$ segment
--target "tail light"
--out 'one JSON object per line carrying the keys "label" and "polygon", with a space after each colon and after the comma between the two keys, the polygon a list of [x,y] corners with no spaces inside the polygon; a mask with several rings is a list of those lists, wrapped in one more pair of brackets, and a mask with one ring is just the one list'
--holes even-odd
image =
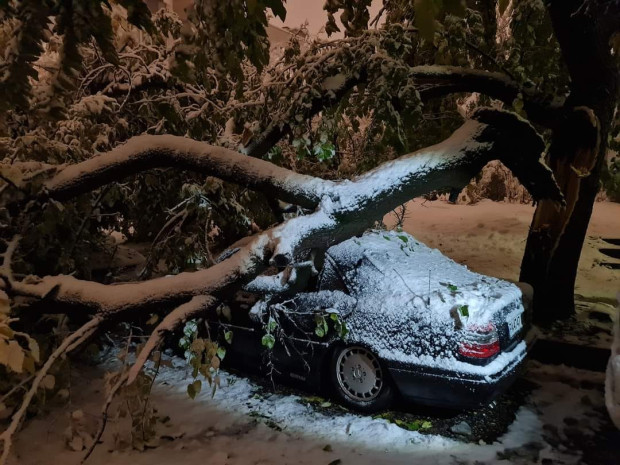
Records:
{"label": "tail light", "polygon": [[492,322],[485,325],[471,325],[465,328],[462,332],[462,338],[458,346],[458,353],[463,357],[470,359],[482,361],[490,361],[490,359],[500,352],[500,345],[497,331]]}

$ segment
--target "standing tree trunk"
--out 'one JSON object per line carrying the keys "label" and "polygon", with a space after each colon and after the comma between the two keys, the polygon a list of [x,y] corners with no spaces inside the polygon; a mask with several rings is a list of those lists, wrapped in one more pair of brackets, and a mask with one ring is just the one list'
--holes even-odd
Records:
{"label": "standing tree trunk", "polygon": [[579,259],[598,189],[601,171],[605,158],[608,137],[618,96],[618,51],[613,52],[609,40],[618,30],[620,9],[614,1],[607,5],[579,0],[556,0],[549,2],[549,9],[555,33],[571,78],[570,94],[566,104],[567,110],[562,122],[554,129],[548,156],[548,162],[566,199],[565,208],[544,200],[538,204],[533,218],[523,259],[520,279],[534,286],[535,320],[542,323],[569,317],[574,313],[574,289]]}

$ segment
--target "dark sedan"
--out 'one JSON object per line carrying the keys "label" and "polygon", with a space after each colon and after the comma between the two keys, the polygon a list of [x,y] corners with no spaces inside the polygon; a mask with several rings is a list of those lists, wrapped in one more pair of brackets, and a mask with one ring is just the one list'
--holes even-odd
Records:
{"label": "dark sedan", "polygon": [[[233,364],[264,368],[271,374],[296,380],[317,389],[326,387],[343,403],[355,409],[369,412],[386,408],[396,395],[424,404],[464,408],[483,405],[505,390],[514,380],[527,352],[528,326],[525,308],[529,304],[522,292],[523,286],[475,273],[402,232],[371,231],[359,238],[353,238],[327,250],[321,273],[310,288],[303,292],[273,294],[260,284],[261,276],[236,297],[234,305],[246,306],[249,312],[234,312],[210,321],[222,331],[233,335],[227,357]],[[281,281],[285,278],[281,274],[271,278]]]}

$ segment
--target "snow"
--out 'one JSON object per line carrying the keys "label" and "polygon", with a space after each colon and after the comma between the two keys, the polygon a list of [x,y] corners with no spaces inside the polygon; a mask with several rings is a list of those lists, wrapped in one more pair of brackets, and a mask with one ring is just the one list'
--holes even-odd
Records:
{"label": "snow", "polygon": [[611,348],[611,353],[607,368],[605,386],[605,396],[606,406],[610,416],[616,427],[620,429],[620,293],[617,293],[618,305],[614,320],[614,339]]}
{"label": "snow", "polygon": [[207,295],[214,289],[224,288],[228,283],[237,279],[238,274],[253,274],[264,260],[265,248],[269,239],[264,235],[258,235],[247,246],[229,259],[210,268],[194,272],[185,272],[172,276],[159,277],[145,282],[135,282],[106,285],[91,281],[83,281],[67,275],[49,276],[42,279],[34,278],[16,284],[22,291],[38,295],[46,295],[55,289],[58,293],[57,298],[64,303],[78,303],[84,307],[98,308],[103,313],[120,311],[145,302],[161,302],[166,300],[187,298],[202,294]]}
{"label": "snow", "polygon": [[[294,257],[295,251],[300,245],[303,239],[312,238],[315,240],[320,237],[322,232],[334,229],[337,224],[331,213],[330,208],[319,208],[317,211],[309,215],[298,216],[282,224],[273,230],[272,235],[278,241],[274,253],[274,257],[281,255],[290,259]],[[324,200],[321,205],[325,204]]]}
{"label": "snow", "polygon": [[[459,463],[510,464],[539,463],[544,457],[565,465],[581,463],[581,453],[557,444],[548,432],[557,430],[560,440],[567,440],[567,417],[584,425],[584,435],[590,429],[594,432],[602,420],[597,410],[602,402],[600,390],[577,387],[589,380],[601,381],[594,374],[564,367],[559,370],[566,379],[558,380],[553,369],[532,363],[531,374],[540,384],[517,412],[515,420],[506,433],[491,444],[466,443],[440,436],[405,430],[384,419],[344,412],[325,412],[309,404],[301,393],[289,395],[267,391],[248,379],[223,371],[221,387],[212,398],[204,391],[193,401],[187,396],[186,386],[193,378],[182,362],[173,361],[174,367],[162,367],[150,396],[161,418],[170,416],[169,422],[158,422],[159,445],[156,449],[139,452],[115,446],[115,439],[128,424],[112,417],[100,444],[87,463],[91,465],[161,465],[173,463],[242,465],[327,464],[339,458],[346,465],[430,463],[440,465],[455,465]],[[49,414],[30,421],[16,440],[15,449],[21,463],[31,465],[78,465],[84,452],[73,452],[66,447],[63,432],[71,421],[65,407],[58,405]],[[94,428],[102,400],[100,372],[79,369],[74,374],[70,408],[83,411],[89,428]],[[500,455],[533,444],[540,450],[532,461],[525,458],[507,461]],[[33,437],[44,439],[32,442]],[[579,401],[587,396],[588,402]],[[19,463],[15,458],[10,465]]]}

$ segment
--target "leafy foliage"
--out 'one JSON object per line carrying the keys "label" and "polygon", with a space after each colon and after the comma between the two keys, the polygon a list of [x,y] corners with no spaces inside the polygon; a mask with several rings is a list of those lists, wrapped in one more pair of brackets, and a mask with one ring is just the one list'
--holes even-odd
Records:
{"label": "leafy foliage", "polygon": [[[59,53],[60,57],[52,92],[71,89],[82,68],[82,55],[80,49],[93,39],[104,57],[109,63],[118,64],[118,55],[114,44],[113,29],[110,16],[105,10],[111,8],[110,3],[99,0],[26,0],[18,2],[6,2],[2,7],[2,28],[10,32],[13,37],[7,41],[4,63],[0,64],[5,69],[0,85],[0,93],[3,103],[0,112],[15,107],[28,108],[32,87],[29,78],[38,79],[38,73],[34,68],[35,63],[52,43],[52,37],[62,36]],[[145,4],[140,0],[122,0],[121,4],[129,9],[128,21],[133,25],[152,30],[149,11]],[[52,115],[59,110],[57,102],[48,108],[48,112]],[[50,95],[49,100],[55,99],[55,95]],[[52,36],[51,24],[55,24]]]}
{"label": "leafy foliage", "polygon": [[210,68],[224,75],[229,74],[240,80],[243,80],[242,62],[246,59],[260,71],[269,61],[269,47],[266,31],[268,9],[276,16],[284,21],[286,13],[282,0],[255,0],[251,1],[233,0],[226,2],[219,2],[208,0],[196,0],[194,7],[190,11],[189,17],[191,24],[184,32],[185,45],[178,50],[180,73],[187,79],[198,82],[205,82]]}
{"label": "leafy foliage", "polygon": [[17,320],[10,317],[10,302],[8,296],[4,291],[0,291],[0,370],[20,374],[25,372],[31,374],[35,372],[35,365],[39,362],[40,356],[40,351],[38,342],[27,333],[15,330],[9,325]]}
{"label": "leafy foliage", "polygon": [[196,320],[187,322],[184,328],[184,334],[178,344],[185,350],[185,356],[192,370],[193,381],[187,387],[187,394],[193,399],[202,391],[202,381],[198,378],[201,374],[211,388],[211,396],[214,396],[217,389],[220,385],[220,378],[219,371],[220,365],[226,354],[226,348],[209,339],[198,337],[198,326]]}

